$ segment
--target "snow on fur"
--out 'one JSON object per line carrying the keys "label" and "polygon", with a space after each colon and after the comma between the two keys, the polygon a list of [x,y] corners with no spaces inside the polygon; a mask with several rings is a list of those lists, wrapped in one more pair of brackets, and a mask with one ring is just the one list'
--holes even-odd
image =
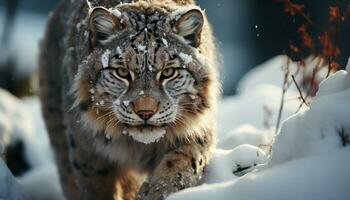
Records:
{"label": "snow on fur", "polygon": [[146,46],[144,45],[139,44],[137,47],[138,50],[142,52],[145,52],[146,48]]}
{"label": "snow on fur", "polygon": [[192,56],[184,53],[182,52],[181,51],[179,55],[180,57],[184,62],[186,65],[192,62]]}
{"label": "snow on fur", "polygon": [[115,16],[119,18],[123,17],[122,16],[122,13],[116,8],[110,8],[109,11]]}
{"label": "snow on fur", "polygon": [[107,49],[102,55],[101,57],[101,61],[103,68],[107,68],[109,65],[109,59],[111,52],[111,51]]}
{"label": "snow on fur", "polygon": [[161,37],[163,43],[167,48],[168,46],[168,41],[162,37],[162,39]]}

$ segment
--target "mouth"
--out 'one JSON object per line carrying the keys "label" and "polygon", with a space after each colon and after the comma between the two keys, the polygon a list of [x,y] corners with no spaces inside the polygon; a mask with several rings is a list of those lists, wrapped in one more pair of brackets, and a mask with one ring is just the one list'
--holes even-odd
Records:
{"label": "mouth", "polygon": [[159,126],[157,126],[149,124],[143,124],[141,125],[134,126],[131,128],[137,128],[142,130],[143,129],[148,129],[153,130],[151,129],[159,128]]}
{"label": "mouth", "polygon": [[163,124],[158,125],[150,124],[146,122],[146,123],[135,125],[133,125],[125,123],[122,125],[127,129],[136,129],[145,130],[143,129],[147,130],[160,129],[160,128],[162,129],[166,129],[168,126],[169,125],[165,123]]}
{"label": "mouth", "polygon": [[152,143],[157,142],[165,135],[166,131],[164,127],[157,126],[151,125],[149,125],[145,124],[147,125],[129,126],[128,128],[124,129],[123,134],[131,137],[136,141],[141,143],[148,144]]}

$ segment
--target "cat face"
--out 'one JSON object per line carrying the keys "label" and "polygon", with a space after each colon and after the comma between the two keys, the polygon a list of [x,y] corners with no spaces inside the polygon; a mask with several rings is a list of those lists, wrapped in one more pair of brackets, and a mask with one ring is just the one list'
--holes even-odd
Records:
{"label": "cat face", "polygon": [[172,11],[156,8],[137,8],[123,4],[115,8],[109,9],[101,7],[95,8],[90,14],[89,24],[91,53],[80,67],[75,86],[76,96],[76,104],[84,104],[90,120],[98,123],[102,127],[112,132],[116,130],[149,130],[173,128],[179,126],[185,127],[191,125],[189,119],[200,115],[210,108],[208,93],[208,86],[210,82],[208,67],[204,56],[200,54],[201,33],[204,22],[201,10],[197,8],[183,9]]}

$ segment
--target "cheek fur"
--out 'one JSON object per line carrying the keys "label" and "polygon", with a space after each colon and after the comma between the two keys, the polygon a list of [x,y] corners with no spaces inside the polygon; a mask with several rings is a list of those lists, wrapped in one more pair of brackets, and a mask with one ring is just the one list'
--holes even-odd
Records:
{"label": "cheek fur", "polygon": [[184,70],[180,70],[179,75],[174,79],[170,81],[166,84],[165,89],[169,95],[173,97],[177,97],[184,94],[196,94],[195,84],[195,80],[190,74],[190,73]]}
{"label": "cheek fur", "polygon": [[117,96],[118,97],[122,95],[128,88],[128,85],[123,81],[119,79],[114,76],[112,71],[108,70],[106,70],[102,72],[101,77],[100,77],[98,82],[99,86],[103,88],[104,90],[104,91],[113,96]]}

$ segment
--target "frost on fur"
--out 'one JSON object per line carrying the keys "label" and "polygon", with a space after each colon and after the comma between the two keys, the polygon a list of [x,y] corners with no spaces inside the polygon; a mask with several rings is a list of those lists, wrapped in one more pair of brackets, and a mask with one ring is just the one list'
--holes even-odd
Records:
{"label": "frost on fur", "polygon": [[192,62],[193,60],[192,61],[192,56],[184,53],[182,51],[179,55],[182,60],[183,60],[186,65]]}
{"label": "frost on fur", "polygon": [[107,68],[109,65],[109,59],[111,52],[110,50],[106,50],[102,55],[101,57],[101,61],[103,68]]}

